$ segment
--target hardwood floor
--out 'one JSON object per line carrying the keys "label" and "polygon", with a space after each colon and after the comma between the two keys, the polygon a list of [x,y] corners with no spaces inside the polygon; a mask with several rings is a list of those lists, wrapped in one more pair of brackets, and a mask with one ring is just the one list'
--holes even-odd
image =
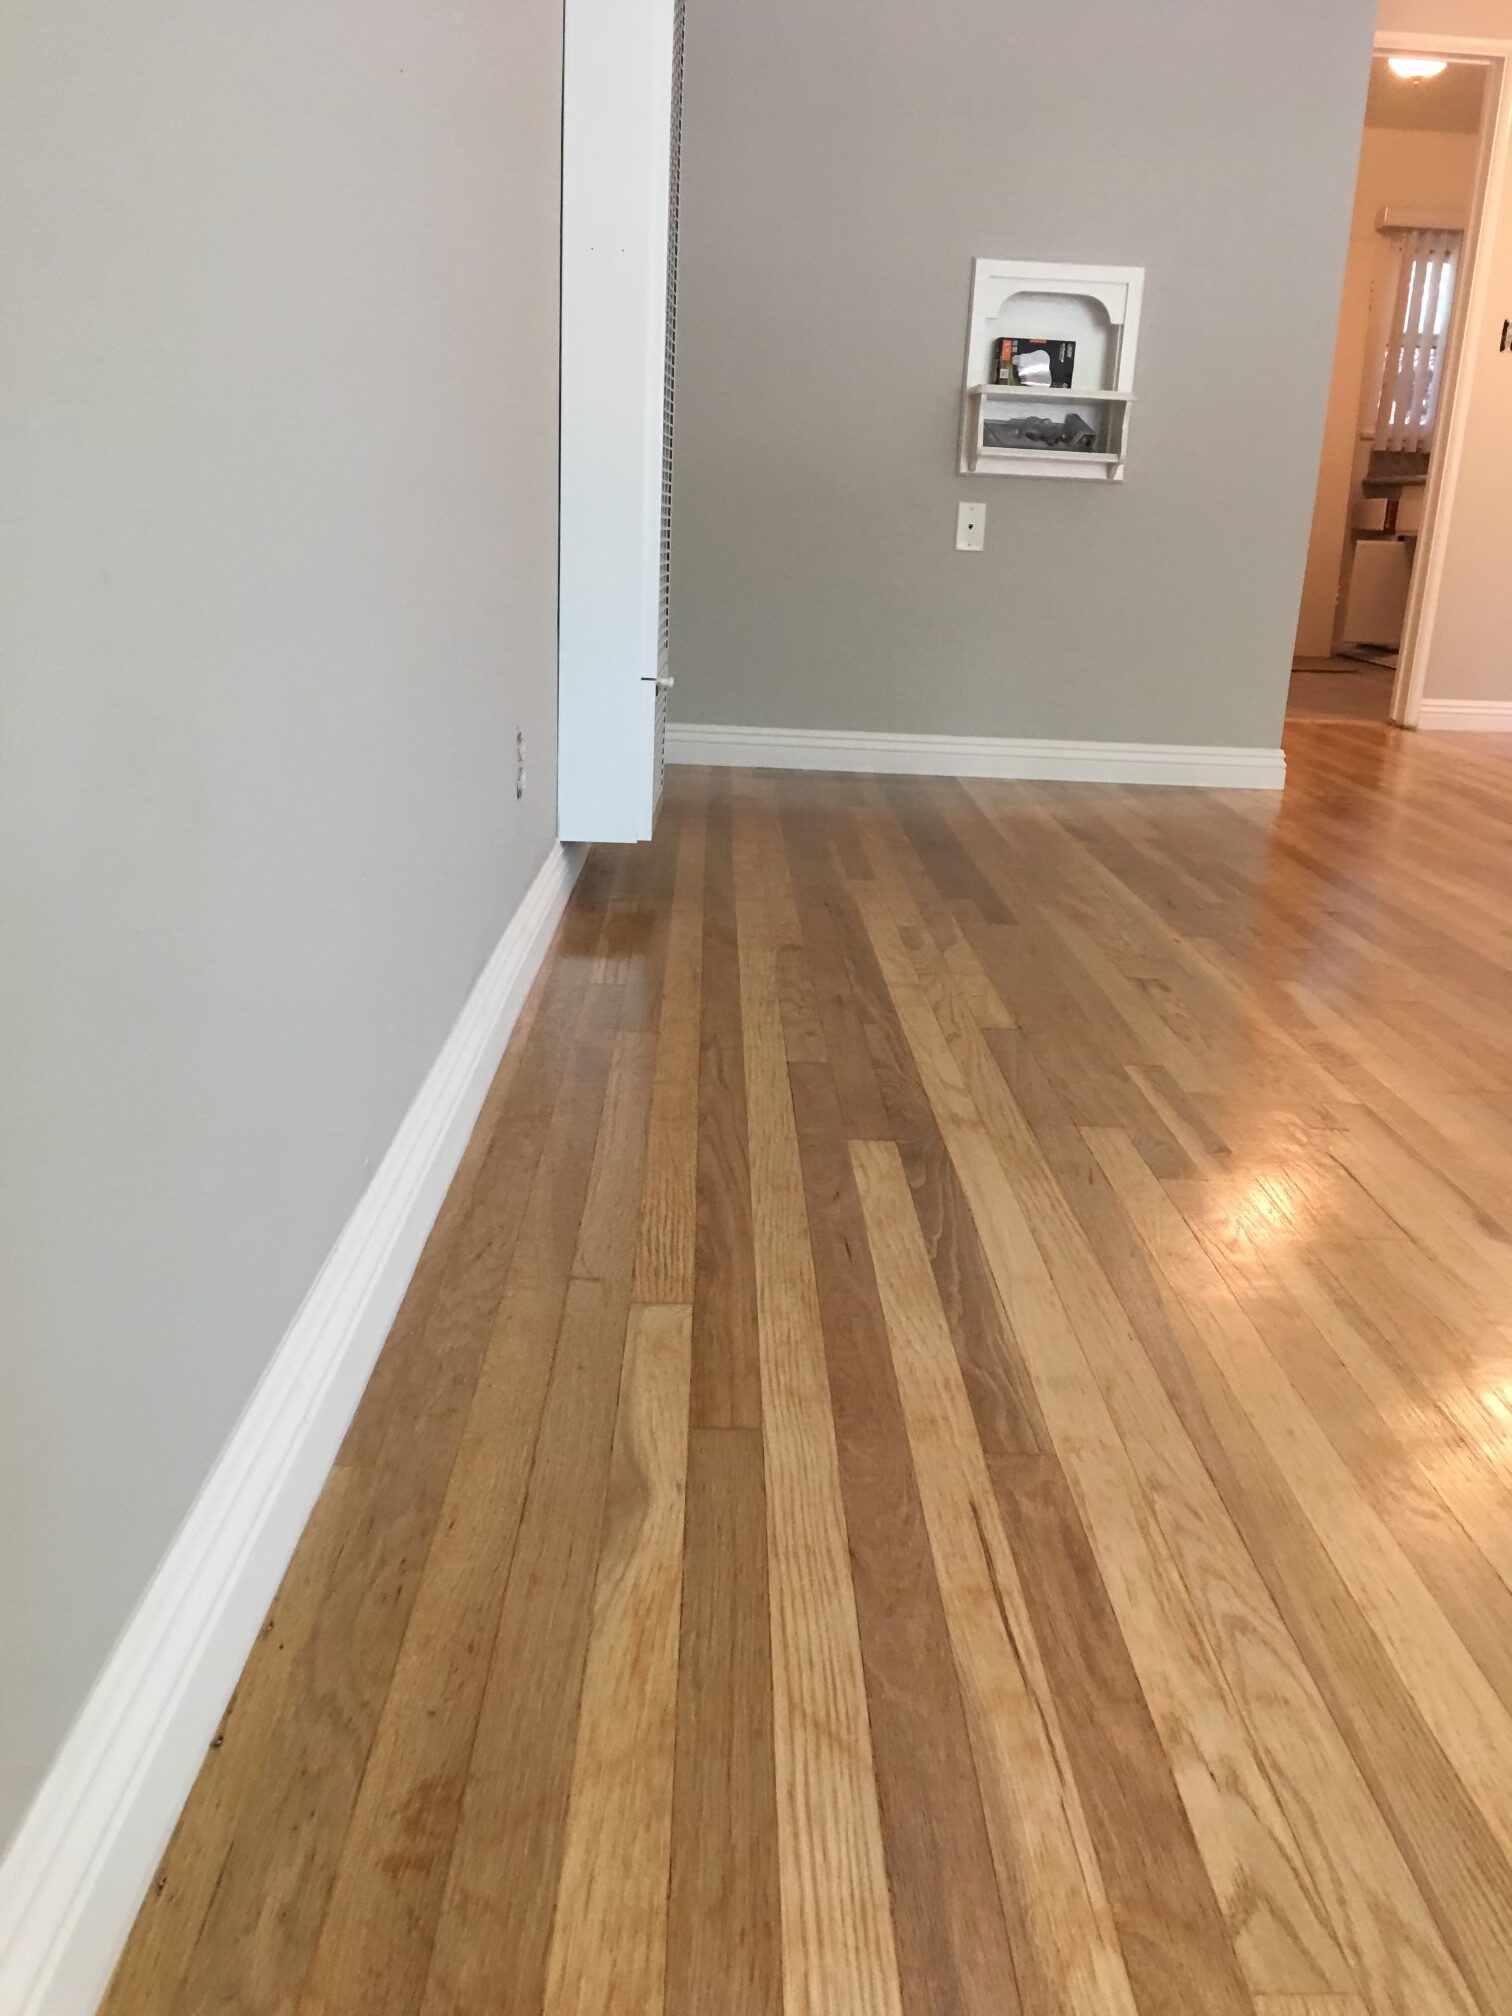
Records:
{"label": "hardwood floor", "polygon": [[1341,660],[1325,661],[1316,670],[1317,661],[1295,667],[1290,678],[1287,711],[1289,719],[1376,721],[1383,724],[1389,719],[1396,672],[1360,661]]}
{"label": "hardwood floor", "polygon": [[1373,725],[1293,722],[1286,795],[675,770],[655,844],[593,856],[360,1411],[149,1896],[105,2007],[125,2016],[1512,2016],[1512,739],[1395,736]]}

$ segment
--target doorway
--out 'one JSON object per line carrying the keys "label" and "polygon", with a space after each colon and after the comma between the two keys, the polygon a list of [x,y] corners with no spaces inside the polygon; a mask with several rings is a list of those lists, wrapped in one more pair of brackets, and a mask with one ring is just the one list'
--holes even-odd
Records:
{"label": "doorway", "polygon": [[1456,357],[1485,182],[1496,66],[1487,56],[1378,48],[1372,62],[1334,361],[1287,709],[1290,719],[1405,720],[1414,625],[1434,509],[1443,491],[1438,465],[1448,439]]}

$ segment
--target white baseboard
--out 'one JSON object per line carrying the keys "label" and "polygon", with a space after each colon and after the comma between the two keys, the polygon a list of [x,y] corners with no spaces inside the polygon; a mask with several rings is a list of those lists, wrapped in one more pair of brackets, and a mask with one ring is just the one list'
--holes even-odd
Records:
{"label": "white baseboard", "polygon": [[863,731],[795,730],[716,725],[668,724],[666,750],[668,761],[709,765],[1011,779],[1029,779],[1239,788],[1280,789],[1286,780],[1283,750],[1249,747],[936,735]]}
{"label": "white baseboard", "polygon": [[1512,701],[1486,701],[1455,699],[1426,699],[1421,700],[1417,725],[1420,729],[1469,732],[1512,733]]}
{"label": "white baseboard", "polygon": [[377,1358],[581,865],[584,850],[554,846],[483,972],[367,1189],[333,1248],[91,1693],[0,1867],[0,2007],[7,2016],[90,2016],[99,1998]]}

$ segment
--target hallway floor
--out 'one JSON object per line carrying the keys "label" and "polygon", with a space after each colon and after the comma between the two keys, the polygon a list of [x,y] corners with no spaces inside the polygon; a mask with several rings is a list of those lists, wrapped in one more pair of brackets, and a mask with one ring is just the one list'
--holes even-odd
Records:
{"label": "hallway floor", "polygon": [[674,770],[656,844],[592,857],[387,1348],[139,1920],[106,2008],[121,2016],[1095,2016],[1506,2016],[1512,1997],[1512,742],[1295,722],[1286,795]]}
{"label": "hallway floor", "polygon": [[1388,721],[1396,673],[1386,668],[1340,659],[1321,669],[1311,663],[1294,666],[1288,685],[1287,719]]}

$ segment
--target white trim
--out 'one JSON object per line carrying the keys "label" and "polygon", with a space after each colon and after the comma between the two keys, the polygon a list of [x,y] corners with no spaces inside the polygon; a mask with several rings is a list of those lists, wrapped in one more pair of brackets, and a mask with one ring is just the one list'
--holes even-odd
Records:
{"label": "white trim", "polygon": [[1512,734],[1512,700],[1425,699],[1420,702],[1418,725],[1422,730],[1429,730]]}
{"label": "white trim", "polygon": [[1496,243],[1505,183],[1512,172],[1512,40],[1382,31],[1374,39],[1373,52],[1489,58],[1476,180],[1461,258],[1462,277],[1452,318],[1434,450],[1430,463],[1416,558],[1410,582],[1389,719],[1406,727],[1419,726],[1443,587],[1446,543],[1439,530],[1451,525],[1468,436],[1471,389],[1486,346],[1476,339],[1491,323],[1491,249]]}
{"label": "white trim", "polygon": [[1507,38],[1442,34],[1428,30],[1379,29],[1373,39],[1373,54],[1399,54],[1441,56],[1456,59],[1495,57],[1506,53],[1508,46]]}
{"label": "white trim", "polygon": [[554,846],[480,977],[361,1200],[346,1224],[90,1694],[0,1868],[0,2006],[8,2016],[86,2016],[96,2005],[372,1369],[581,865],[581,851]]}
{"label": "white trim", "polygon": [[1466,232],[1470,214],[1464,207],[1416,208],[1387,205],[1377,213],[1376,227],[1379,232],[1401,232],[1426,230]]}
{"label": "white trim", "polygon": [[666,757],[673,762],[731,766],[902,774],[1277,789],[1285,783],[1285,757],[1281,749],[828,730],[796,730],[718,725],[668,724]]}

